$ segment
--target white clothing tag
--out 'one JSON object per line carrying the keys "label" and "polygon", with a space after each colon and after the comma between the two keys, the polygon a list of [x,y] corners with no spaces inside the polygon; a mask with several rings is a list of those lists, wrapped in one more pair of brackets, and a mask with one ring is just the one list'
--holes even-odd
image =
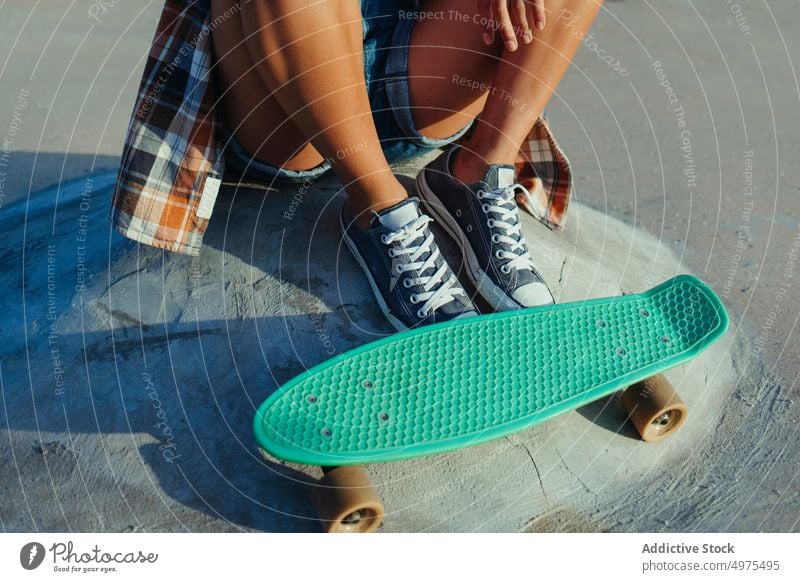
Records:
{"label": "white clothing tag", "polygon": [[197,217],[199,218],[210,219],[221,182],[220,179],[208,176],[205,181],[204,187],[201,196],[197,209]]}

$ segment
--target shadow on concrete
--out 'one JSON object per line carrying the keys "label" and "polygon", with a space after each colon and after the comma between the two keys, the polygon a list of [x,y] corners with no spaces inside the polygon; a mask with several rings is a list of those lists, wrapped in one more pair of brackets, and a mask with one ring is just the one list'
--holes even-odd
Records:
{"label": "shadow on concrete", "polygon": [[619,394],[612,394],[576,409],[576,412],[591,422],[612,432],[620,436],[624,436],[637,441],[641,440],[636,430],[628,420],[621,406],[619,400]]}
{"label": "shadow on concrete", "polygon": [[95,175],[116,171],[119,165],[119,156],[83,154],[59,151],[18,151],[14,150],[4,157],[2,182],[0,182],[0,214],[8,207],[23,202],[32,194],[37,197],[43,191],[58,192],[47,186],[55,184],[69,182],[86,176]]}
{"label": "shadow on concrete", "polygon": [[[28,348],[3,356],[3,428],[9,431],[17,456],[28,453],[22,433],[36,439],[28,446],[43,456],[44,466],[60,491],[67,491],[81,479],[92,481],[102,473],[111,478],[106,494],[117,498],[118,503],[138,497],[128,492],[130,481],[146,484],[149,473],[155,480],[152,485],[179,503],[237,527],[266,531],[319,531],[306,486],[314,481],[308,474],[261,456],[251,431],[254,408],[280,384],[317,361],[307,356],[301,365],[267,367],[262,381],[249,371],[241,378],[220,372],[218,362],[203,368],[203,359],[219,350],[214,359],[231,359],[225,352],[226,321],[204,321],[201,328],[189,323],[160,328],[156,326],[114,326],[113,330],[58,335],[56,342],[29,341]],[[56,386],[51,349],[57,349],[64,375],[63,387]],[[131,511],[137,515],[147,514],[158,506],[156,495]],[[247,322],[254,327],[269,328],[280,322],[268,319]],[[30,361],[31,383],[24,381],[25,361]],[[292,321],[284,319],[280,324],[292,327]],[[228,370],[235,368],[235,360],[230,360]],[[227,336],[239,336],[240,329]]]}
{"label": "shadow on concrete", "polygon": [[[4,417],[11,444],[0,456],[11,462],[27,454],[32,479],[56,471],[59,496],[101,491],[105,497],[97,501],[111,531],[132,520],[154,530],[255,529],[265,531],[320,531],[307,494],[313,479],[299,469],[262,457],[250,429],[256,407],[286,380],[336,354],[392,333],[375,303],[365,278],[341,242],[337,216],[344,197],[336,180],[326,178],[311,185],[288,185],[279,190],[230,185],[222,189],[199,258],[172,254],[125,239],[110,228],[107,218],[115,174],[109,172],[62,183],[33,196],[26,213],[19,204],[3,210],[10,229],[0,245],[0,255],[11,268],[2,275],[9,292],[0,297],[0,308],[8,315],[1,323],[6,340],[0,348]],[[624,422],[600,400],[578,411],[614,433],[625,433]],[[95,529],[78,507],[32,527],[40,529]],[[455,257],[455,245],[440,235],[445,256]],[[184,511],[186,507],[208,517],[205,521]],[[20,501],[8,496],[9,508]]]}
{"label": "shadow on concrete", "polygon": [[[3,210],[11,226],[0,247],[0,254],[10,267],[2,276],[9,291],[1,302],[8,316],[3,320],[2,368],[3,416],[11,441],[0,458],[28,456],[53,478],[59,491],[106,488],[105,494],[145,522],[161,519],[155,529],[181,529],[173,504],[159,499],[161,491],[178,503],[231,526],[266,531],[320,531],[308,498],[308,484],[315,480],[298,470],[261,456],[251,430],[254,409],[276,388],[304,369],[331,357],[334,343],[337,352],[370,339],[354,330],[323,341],[321,335],[333,317],[342,328],[350,328],[347,314],[332,312],[314,298],[315,290],[337,288],[322,269],[307,269],[300,241],[311,237],[315,221],[287,219],[291,234],[270,223],[257,227],[268,192],[248,189],[232,218],[226,208],[243,189],[228,189],[221,197],[200,258],[179,256],[133,243],[110,230],[107,220],[114,172],[62,183]],[[372,333],[390,333],[375,310],[366,316],[357,309],[354,318],[360,322],[375,317]],[[84,529],[72,518],[41,525],[43,529]],[[282,258],[271,245],[276,236],[287,238]],[[256,298],[247,306],[244,287]],[[271,198],[269,203],[276,208],[285,203]],[[248,217],[247,226],[236,219],[239,215]],[[150,490],[142,496],[134,488]],[[164,528],[164,514],[172,523]],[[320,311],[311,319],[309,309]],[[323,228],[324,241],[331,235]]]}

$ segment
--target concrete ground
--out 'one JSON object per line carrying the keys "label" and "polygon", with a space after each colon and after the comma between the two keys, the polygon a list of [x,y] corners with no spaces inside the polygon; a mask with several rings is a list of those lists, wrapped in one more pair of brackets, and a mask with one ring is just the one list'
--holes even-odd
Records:
{"label": "concrete ground", "polygon": [[[166,254],[111,234],[106,219],[115,166],[160,3],[105,3],[57,0],[46,3],[13,1],[0,4],[0,125],[7,151],[0,165],[0,217],[4,218],[0,254],[4,258],[0,358],[1,427],[0,525],[4,530],[213,531],[241,530],[317,531],[306,486],[315,472],[260,457],[250,432],[253,409],[281,382],[336,353],[388,332],[356,266],[340,245],[332,224],[341,199],[336,182],[325,181],[305,195],[293,220],[282,218],[295,192],[227,187],[221,196],[202,255],[196,259]],[[797,262],[800,251],[800,178],[796,115],[800,94],[794,62],[800,54],[800,15],[792,2],[699,4],[673,1],[608,2],[547,113],[576,174],[576,195],[565,232],[556,235],[526,217],[525,229],[533,248],[550,248],[541,267],[562,301],[644,290],[677,272],[694,272],[718,290],[733,319],[730,333],[700,358],[669,373],[693,412],[677,437],[653,446],[637,441],[612,397],[505,440],[448,455],[369,468],[390,510],[384,531],[796,531],[800,522],[798,427]],[[78,233],[87,226],[86,288],[76,292]],[[412,177],[421,160],[397,170]]]}

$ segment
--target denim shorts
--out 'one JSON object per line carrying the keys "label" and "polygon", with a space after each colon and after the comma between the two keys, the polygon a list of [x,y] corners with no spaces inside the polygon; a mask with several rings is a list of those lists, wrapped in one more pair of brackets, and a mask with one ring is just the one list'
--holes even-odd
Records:
{"label": "denim shorts", "polygon": [[[413,121],[408,82],[408,56],[411,33],[416,20],[408,15],[417,7],[413,0],[361,0],[364,61],[366,84],[374,121],[385,156],[389,162],[409,158],[449,144],[457,140],[469,130],[471,123],[450,137],[443,139],[431,139],[420,134]],[[332,168],[328,160],[309,170],[296,171],[283,169],[258,161],[237,142],[228,128],[221,124],[226,163],[244,175],[255,180],[270,182],[274,180],[302,182],[320,177]]]}

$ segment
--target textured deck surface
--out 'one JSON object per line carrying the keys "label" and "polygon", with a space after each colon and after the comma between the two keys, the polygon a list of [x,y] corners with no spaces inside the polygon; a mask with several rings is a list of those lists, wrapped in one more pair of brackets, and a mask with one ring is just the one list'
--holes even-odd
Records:
{"label": "textured deck surface", "polygon": [[680,275],[643,294],[565,304],[524,312],[502,313],[412,331],[363,346],[324,363],[290,381],[259,408],[254,425],[258,443],[277,457],[301,463],[335,465],[396,460],[454,450],[510,434],[613,392],[649,375],[671,368],[697,355],[726,330],[728,320],[717,297],[698,279]]}

